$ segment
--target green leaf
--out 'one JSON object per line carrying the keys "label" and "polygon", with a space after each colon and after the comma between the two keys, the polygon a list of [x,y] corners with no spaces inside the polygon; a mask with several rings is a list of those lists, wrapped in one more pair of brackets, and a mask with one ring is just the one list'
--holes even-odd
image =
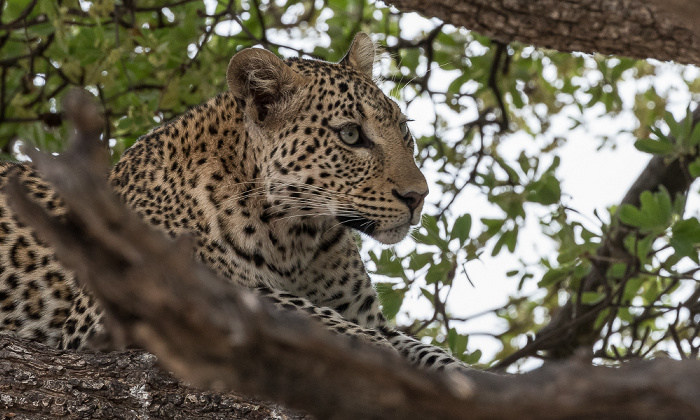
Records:
{"label": "green leaf", "polygon": [[509,251],[509,252],[513,253],[515,251],[515,247],[516,247],[519,230],[519,226],[515,225],[513,229],[504,233],[504,236],[506,236],[505,243]]}
{"label": "green leaf", "polygon": [[500,158],[501,157],[494,156],[494,161],[507,173],[509,178],[511,182],[515,183],[519,183],[520,182],[520,178],[517,172],[511,166],[506,163],[504,159]]}
{"label": "green leaf", "polygon": [[462,247],[467,239],[468,239],[471,227],[472,221],[470,214],[464,214],[456,219],[453,226],[451,234],[451,239],[458,239],[461,247]]}
{"label": "green leaf", "polygon": [[465,353],[468,344],[469,336],[464,334],[458,334],[454,327],[449,329],[447,339],[449,347],[452,353],[458,357],[458,358]]}
{"label": "green leaf", "polygon": [[628,324],[633,322],[634,321],[634,317],[631,313],[628,307],[620,307],[617,313],[617,317],[624,322],[628,323]]}
{"label": "green leaf", "polygon": [[424,288],[422,286],[420,289],[422,295],[428,299],[431,303],[434,302],[435,299],[433,294]]}
{"label": "green leaf", "polygon": [[644,225],[646,222],[645,218],[641,210],[634,206],[626,204],[621,206],[618,212],[618,215],[621,221],[627,225],[640,227]]}
{"label": "green leaf", "polygon": [[608,318],[610,314],[610,308],[604,308],[598,315],[594,323],[594,329],[597,329],[596,330],[601,328]]}
{"label": "green leaf", "polygon": [[624,205],[620,208],[618,213],[619,217],[622,222],[631,226],[635,226],[647,231],[662,231],[666,229],[670,223],[673,210],[673,205],[669,193],[665,188],[661,188],[659,192],[653,193],[645,190],[640,196],[640,209],[630,205]]}
{"label": "green leaf", "polygon": [[518,231],[519,233],[519,228],[516,224],[512,230],[508,230],[502,233],[493,248],[491,255],[494,256],[500,253],[501,250],[504,245],[508,248],[509,252],[514,252],[517,241]]}
{"label": "green leaf", "polygon": [[588,305],[594,305],[600,302],[605,299],[606,295],[604,293],[592,292],[584,292],[581,297],[581,303]]}
{"label": "green leaf", "polygon": [[427,284],[433,284],[437,282],[443,282],[447,279],[447,275],[452,267],[449,261],[444,259],[437,264],[432,265],[428,270],[425,276],[425,280]]}
{"label": "green leaf", "polygon": [[467,364],[472,365],[478,363],[480,359],[482,356],[482,351],[477,349],[467,355],[463,356],[461,360]]}
{"label": "green leaf", "polygon": [[635,277],[630,279],[626,282],[625,287],[622,298],[623,302],[630,302],[639,292],[640,288],[644,282],[645,279],[641,277]]}
{"label": "green leaf", "polygon": [[438,222],[435,217],[428,215],[424,215],[422,222],[423,222],[422,226],[426,232],[424,235],[420,230],[415,232],[411,235],[415,238],[416,242],[428,245],[433,245],[439,247],[444,252],[449,252],[449,244],[446,238],[440,234],[440,230],[438,226]]}
{"label": "green leaf", "polygon": [[423,218],[423,227],[425,227],[428,232],[434,234],[439,235],[439,233],[438,220],[433,216],[429,215],[425,215]]}
{"label": "green leaf", "polygon": [[672,113],[668,111],[666,111],[663,118],[669,128],[669,133],[674,136],[679,136],[677,135],[681,133],[681,126],[676,120]]}
{"label": "green leaf", "polygon": [[672,229],[672,236],[669,242],[678,256],[685,256],[691,258],[696,264],[700,264],[700,259],[698,255],[698,247],[700,244],[700,222],[695,218],[690,218],[692,219],[681,220],[675,223]]}
{"label": "green leaf", "polygon": [[654,235],[647,235],[640,237],[636,235],[628,235],[625,239],[625,244],[630,253],[638,258],[641,264],[644,265],[647,261],[652,253],[652,246],[656,238]]}
{"label": "green leaf", "polygon": [[654,140],[649,138],[637,140],[634,144],[635,148],[643,152],[660,155],[664,155],[672,153],[674,149],[674,147],[671,143],[663,142],[659,140]]}
{"label": "green leaf", "polygon": [[561,195],[561,189],[559,180],[551,173],[546,173],[538,180],[530,183],[529,188],[528,201],[529,201],[545,205],[555,204],[559,202]]}
{"label": "green leaf", "polygon": [[419,63],[420,57],[420,51],[417,49],[402,49],[402,66],[409,68],[411,70],[415,70]]}
{"label": "green leaf", "polygon": [[623,278],[626,274],[628,269],[627,265],[624,263],[613,263],[608,269],[607,273],[607,277],[611,279],[619,279]]}
{"label": "green leaf", "polygon": [[392,277],[396,277],[405,279],[405,271],[401,259],[397,258],[394,252],[389,249],[383,249],[378,258],[374,252],[370,253],[370,257],[376,265],[375,273],[381,275]]}
{"label": "green leaf", "polygon": [[522,151],[517,160],[521,169],[523,173],[527,174],[532,168],[530,161],[527,155],[523,152]]}
{"label": "green leaf", "polygon": [[387,319],[390,320],[394,319],[401,307],[405,296],[405,289],[394,289],[395,284],[386,282],[380,282],[375,284],[375,285],[379,299],[382,305],[382,312]]}
{"label": "green leaf", "polygon": [[411,253],[409,261],[408,268],[414,271],[418,270],[433,262],[434,253],[430,252],[424,253]]}
{"label": "green leaf", "polygon": [[492,236],[499,231],[500,231],[505,222],[505,219],[497,219],[481,218],[481,222],[487,227],[486,232],[487,235]]}
{"label": "green leaf", "polygon": [[672,229],[672,234],[674,239],[680,239],[695,243],[700,243],[700,222],[695,218],[691,218],[689,219],[681,220],[675,223]]}
{"label": "green leaf", "polygon": [[563,267],[553,268],[546,272],[538,283],[538,286],[544,288],[551,286],[560,282],[566,279],[570,275],[571,271],[571,267],[565,266]]}
{"label": "green leaf", "polygon": [[693,128],[692,133],[690,138],[690,142],[691,146],[696,146],[700,145],[700,124],[696,124]]}
{"label": "green leaf", "polygon": [[[700,174],[700,158],[699,158],[690,163],[688,167],[690,175],[694,178],[697,178]],[[699,123],[697,127],[700,127]]]}

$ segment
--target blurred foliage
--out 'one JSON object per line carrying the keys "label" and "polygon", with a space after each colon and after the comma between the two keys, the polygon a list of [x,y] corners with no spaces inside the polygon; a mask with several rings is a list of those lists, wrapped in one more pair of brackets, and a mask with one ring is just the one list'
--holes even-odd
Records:
{"label": "blurred foliage", "polygon": [[[700,225],[695,217],[684,215],[685,197],[671,197],[665,190],[643,193],[640,208],[626,206],[601,216],[591,225],[582,223],[561,188],[558,151],[568,140],[560,128],[565,121],[565,132],[584,129],[599,148],[615,148],[620,141],[634,141],[639,150],[653,154],[690,160],[690,175],[700,175],[700,159],[695,159],[700,130],[665,111],[672,93],[658,87],[658,76],[670,71],[683,79],[692,98],[697,99],[700,83],[697,72],[649,61],[556,52],[515,43],[506,45],[465,30],[364,0],[169,0],[94,0],[15,0],[0,2],[0,151],[6,159],[18,158],[17,145],[29,142],[54,153],[63,148],[67,132],[57,105],[70,86],[84,86],[100,98],[109,124],[104,135],[110,141],[115,159],[142,134],[225,89],[225,69],[232,54],[257,44],[285,56],[300,55],[334,61],[342,57],[356,31],[370,32],[393,60],[383,60],[378,81],[384,90],[409,108],[422,100],[430,111],[426,127],[415,130],[420,165],[435,183],[427,213],[413,243],[390,249],[371,248],[367,255],[387,317],[407,323],[408,297],[431,309],[401,327],[427,341],[448,347],[467,362],[492,365],[523,346],[566,301],[607,305],[594,322],[597,334],[591,349],[601,360],[616,360],[663,351],[678,357],[698,355],[700,319],[696,289]],[[518,252],[528,216],[538,218],[542,234],[557,248],[557,255],[543,255],[536,263],[524,263],[505,274],[519,280],[519,286],[501,307],[465,318],[453,315],[448,298],[456,282],[471,282],[465,264],[482,258]],[[637,262],[611,261],[607,286],[579,294],[581,280],[592,270],[596,251],[613,224],[620,222],[635,229],[623,242]],[[472,343],[464,323],[483,316],[499,317],[501,329],[484,333],[498,344],[499,351],[485,358]],[[473,218],[461,198],[478,195],[488,202],[494,216]],[[624,120],[606,128],[594,127],[601,118]]]}

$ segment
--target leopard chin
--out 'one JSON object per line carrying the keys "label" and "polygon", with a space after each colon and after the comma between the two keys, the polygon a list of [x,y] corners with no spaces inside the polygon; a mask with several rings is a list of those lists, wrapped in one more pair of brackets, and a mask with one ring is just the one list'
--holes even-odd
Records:
{"label": "leopard chin", "polygon": [[407,223],[402,225],[395,227],[379,231],[375,231],[371,236],[377,241],[386,245],[390,245],[395,244],[405,239],[409,232],[411,227],[411,223]]}

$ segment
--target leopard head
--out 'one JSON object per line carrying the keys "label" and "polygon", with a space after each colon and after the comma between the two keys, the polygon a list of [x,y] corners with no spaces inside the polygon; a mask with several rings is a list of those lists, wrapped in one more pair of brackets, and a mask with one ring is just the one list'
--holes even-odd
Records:
{"label": "leopard head", "polygon": [[414,141],[407,124],[408,120],[394,101],[384,95],[374,82],[372,75],[376,53],[375,45],[365,33],[358,33],[354,39],[346,56],[338,63],[299,59],[281,60],[270,52],[260,49],[245,49],[232,57],[227,74],[229,88],[244,109],[244,123],[247,131],[261,149],[260,168],[268,200],[275,210],[287,217],[310,217],[316,220],[330,219],[364,233],[385,244],[400,242],[408,233],[411,225],[418,224],[428,186],[414,160]]}

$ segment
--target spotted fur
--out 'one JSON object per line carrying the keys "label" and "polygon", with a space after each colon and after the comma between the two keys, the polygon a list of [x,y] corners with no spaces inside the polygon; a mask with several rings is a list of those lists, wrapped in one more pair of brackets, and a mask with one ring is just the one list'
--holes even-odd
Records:
{"label": "spotted fur", "polygon": [[[396,349],[419,366],[455,367],[460,365],[444,351],[421,343],[389,328],[359,254],[352,231],[357,230],[389,245],[402,240],[419,217],[428,187],[413,158],[414,141],[405,127],[406,118],[395,103],[383,94],[371,78],[375,47],[366,34],[357,35],[346,58],[339,63],[294,59],[282,60],[262,49],[247,49],[233,56],[227,74],[229,90],[140,138],[123,156],[111,173],[111,184],[123,201],[151,224],[173,235],[189,233],[195,236],[195,254],[200,260],[233,283],[258,291],[280,307],[308,312],[331,330]],[[75,286],[72,273],[62,268],[49,248],[13,218],[4,201],[0,201],[0,317],[3,329],[52,345],[70,349],[94,346],[102,335],[101,311],[89,295]],[[33,193],[33,197],[59,216],[64,206],[47,185],[26,165],[4,163],[2,167],[2,183],[10,173],[17,173]]]}

